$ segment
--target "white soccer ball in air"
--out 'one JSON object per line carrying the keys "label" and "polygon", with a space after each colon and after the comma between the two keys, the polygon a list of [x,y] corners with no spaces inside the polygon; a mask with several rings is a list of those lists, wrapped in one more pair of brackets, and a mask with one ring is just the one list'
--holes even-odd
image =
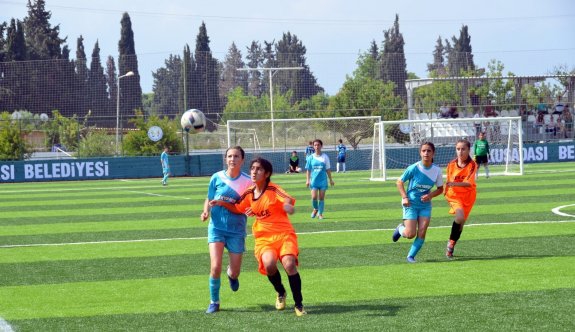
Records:
{"label": "white soccer ball in air", "polygon": [[206,119],[204,114],[200,110],[194,109],[190,109],[183,113],[181,120],[181,125],[184,130],[188,132],[192,132],[193,133],[203,131],[206,125]]}

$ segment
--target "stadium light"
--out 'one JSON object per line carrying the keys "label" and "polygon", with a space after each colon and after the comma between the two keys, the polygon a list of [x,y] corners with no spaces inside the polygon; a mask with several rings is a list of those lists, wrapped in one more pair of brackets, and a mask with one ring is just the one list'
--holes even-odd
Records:
{"label": "stadium light", "polygon": [[270,104],[271,128],[272,151],[275,151],[275,144],[274,125],[274,121],[273,98],[273,80],[272,82],[273,77],[278,71],[283,70],[303,70],[305,67],[280,67],[276,68],[237,68],[238,71],[268,71],[269,75]]}
{"label": "stadium light", "polygon": [[125,74],[117,77],[117,92],[116,123],[116,156],[120,155],[119,154],[119,123],[120,103],[120,79],[134,75],[134,71],[130,71]]}

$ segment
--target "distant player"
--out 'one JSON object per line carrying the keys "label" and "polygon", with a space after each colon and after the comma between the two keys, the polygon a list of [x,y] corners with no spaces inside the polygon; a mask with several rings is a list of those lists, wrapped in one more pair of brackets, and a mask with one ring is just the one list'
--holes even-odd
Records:
{"label": "distant player", "polygon": [[475,161],[477,164],[476,179],[478,176],[479,172],[479,168],[483,163],[485,168],[486,178],[489,178],[489,173],[488,162],[490,154],[489,144],[485,137],[485,133],[480,131],[478,138],[475,142],[473,146],[473,154],[475,157]]}
{"label": "distant player", "polygon": [[449,213],[456,215],[452,226],[450,236],[447,246],[446,255],[449,259],[453,257],[454,248],[461,235],[463,227],[471,211],[476,199],[476,185],[475,181],[478,165],[470,158],[470,142],[464,139],[459,139],[456,144],[456,150],[457,158],[451,161],[447,166],[447,176],[445,186],[445,197],[450,207]]}
{"label": "distant player", "polygon": [[236,213],[244,213],[251,216],[255,216],[256,220],[252,227],[255,243],[254,254],[258,262],[258,271],[262,274],[267,276],[277,293],[275,308],[279,310],[285,309],[287,292],[282,282],[277,266],[278,259],[286,271],[295,305],[294,309],[297,316],[302,316],[306,314],[303,305],[303,298],[301,290],[301,279],[297,268],[299,251],[296,233],[287,215],[294,213],[295,199],[285,192],[282,188],[271,181],[273,170],[272,164],[268,160],[261,158],[256,158],[251,162],[250,173],[254,185],[243,194],[238,203],[234,205],[220,201],[214,201],[209,204],[219,204]]}
{"label": "distant player", "polygon": [[346,159],[346,147],[343,143],[342,139],[339,139],[339,144],[336,148],[337,152],[337,159],[336,172],[339,173],[340,171],[340,163],[342,167],[342,172],[346,173],[346,163],[345,165]]}
{"label": "distant player", "polygon": [[308,145],[305,150],[305,157],[307,161],[307,158],[313,154],[314,154],[315,151],[313,146],[313,142],[311,141],[309,141]]}
{"label": "distant player", "polygon": [[[434,144],[430,142],[423,142],[419,150],[421,159],[422,160],[407,167],[400,179],[398,179],[396,184],[402,198],[403,214],[403,222],[397,226],[393,234],[392,239],[396,243],[402,236],[409,239],[416,237],[407,256],[408,263],[415,263],[415,257],[423,245],[425,240],[426,232],[430,223],[432,208],[431,199],[443,193],[443,181],[441,169],[433,163],[435,148]],[[409,182],[407,192],[405,189],[405,182]],[[430,191],[436,185],[436,190]]]}
{"label": "distant player", "polygon": [[169,154],[168,156],[169,149],[168,146],[164,146],[164,149],[160,156],[163,173],[163,178],[161,182],[162,186],[167,186],[168,184],[168,178],[170,174]]}
{"label": "distant player", "polygon": [[299,162],[299,158],[297,152],[298,151],[292,151],[289,162],[289,168],[287,172],[285,173],[299,173],[300,171]]}
{"label": "distant player", "polygon": [[306,186],[311,189],[311,197],[313,210],[311,214],[311,218],[315,218],[317,215],[320,220],[324,218],[323,214],[325,205],[324,203],[326,190],[328,189],[328,177],[330,186],[334,186],[334,182],[331,174],[329,157],[321,151],[323,143],[319,138],[313,141],[314,154],[308,157],[306,161]]}

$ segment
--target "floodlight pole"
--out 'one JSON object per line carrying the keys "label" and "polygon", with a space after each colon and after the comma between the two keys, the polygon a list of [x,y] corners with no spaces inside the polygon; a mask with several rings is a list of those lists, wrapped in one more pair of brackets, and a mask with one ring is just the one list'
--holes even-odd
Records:
{"label": "floodlight pole", "polygon": [[237,71],[268,71],[269,75],[270,104],[271,127],[272,151],[275,151],[275,145],[274,122],[273,98],[273,77],[278,71],[289,70],[303,70],[305,67],[280,67],[276,68],[238,68]]}
{"label": "floodlight pole", "polygon": [[120,102],[120,79],[126,77],[133,76],[135,72],[131,71],[129,71],[125,74],[117,77],[117,92],[116,123],[116,130],[115,145],[116,149],[115,154],[117,157],[119,154],[119,124]]}

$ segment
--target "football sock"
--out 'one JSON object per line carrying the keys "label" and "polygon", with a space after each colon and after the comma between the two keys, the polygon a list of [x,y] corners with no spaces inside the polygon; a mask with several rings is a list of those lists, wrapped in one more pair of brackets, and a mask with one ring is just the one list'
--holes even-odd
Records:
{"label": "football sock", "polygon": [[302,306],[303,296],[302,297],[301,286],[301,279],[299,273],[297,273],[294,275],[288,276],[290,286],[295,304],[295,306],[300,307]]}
{"label": "football sock", "polygon": [[406,227],[405,228],[404,224],[402,224],[398,226],[398,230],[401,236],[403,237],[403,231],[404,231]]}
{"label": "football sock", "polygon": [[286,293],[285,287],[283,286],[281,278],[281,275],[279,271],[275,271],[277,272],[273,275],[268,275],[268,278],[269,280],[272,284],[277,293],[282,295]]}
{"label": "football sock", "polygon": [[458,241],[462,232],[462,225],[458,224],[454,221],[453,222],[451,230],[450,239],[456,242]]}
{"label": "football sock", "polygon": [[489,177],[489,170],[488,166],[485,166],[485,168],[486,176]]}
{"label": "football sock", "polygon": [[312,198],[312,205],[315,210],[318,210],[319,204],[317,200],[313,200]]}
{"label": "football sock", "polygon": [[336,171],[339,172],[340,167],[340,163],[337,163],[336,166]]}
{"label": "football sock", "polygon": [[346,164],[344,163],[342,164],[343,172],[346,172]]}
{"label": "football sock", "polygon": [[209,285],[211,302],[215,303],[219,302],[220,284],[220,279],[215,279],[210,276],[209,281]]}
{"label": "football sock", "polygon": [[318,212],[319,214],[323,214],[324,208],[324,200],[320,200],[319,203]]}
{"label": "football sock", "polygon": [[417,236],[413,243],[409,252],[408,257],[415,257],[423,245],[425,240],[418,237]]}

